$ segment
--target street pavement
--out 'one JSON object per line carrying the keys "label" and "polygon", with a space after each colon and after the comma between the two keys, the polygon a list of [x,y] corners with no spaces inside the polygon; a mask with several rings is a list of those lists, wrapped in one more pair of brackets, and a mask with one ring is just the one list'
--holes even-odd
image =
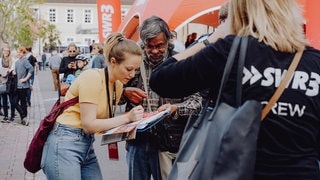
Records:
{"label": "street pavement", "polygon": [[[53,90],[53,84],[50,70],[48,69],[45,71],[39,71],[35,78],[31,100],[31,107],[28,107],[29,126],[24,126],[20,124],[21,122],[17,112],[16,113],[16,117],[14,123],[0,123],[0,180],[47,180],[42,170],[34,174],[29,172],[24,168],[23,163],[27,149],[32,138],[39,125],[40,120],[47,114],[58,97],[57,92]],[[119,154],[119,160],[110,160],[108,156],[108,149],[107,145],[100,146],[101,135],[96,135],[96,140],[94,144],[95,151],[103,174],[104,180],[124,180],[128,179],[128,169],[126,164],[125,149],[125,142],[118,142]],[[122,108],[118,107],[117,113],[121,113]],[[0,116],[0,120],[4,117]]]}

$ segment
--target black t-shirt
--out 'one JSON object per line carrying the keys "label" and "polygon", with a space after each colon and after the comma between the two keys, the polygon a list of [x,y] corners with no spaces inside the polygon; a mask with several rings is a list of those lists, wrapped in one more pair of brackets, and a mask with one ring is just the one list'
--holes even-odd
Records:
{"label": "black t-shirt", "polygon": [[[258,140],[258,145],[256,166],[255,173],[255,179],[313,179],[311,180],[320,179],[320,173],[317,161],[319,157],[320,131],[320,84],[320,51],[307,46],[291,81],[275,105],[269,113],[267,117],[262,123]],[[209,88],[215,93],[219,87],[225,64],[234,36],[228,36],[224,39],[220,39],[215,43],[208,46],[193,56],[188,58],[184,61],[176,62],[174,58],[168,59],[153,72],[150,81],[150,87],[162,97],[182,97]],[[254,99],[266,104],[275,91],[288,68],[294,56],[294,53],[285,53],[273,50],[271,47],[259,42],[252,37],[249,37],[248,49],[243,74],[243,87],[242,101]],[[231,73],[223,94],[222,100],[228,104],[235,105],[234,98],[235,94],[236,70],[235,66]],[[237,64],[238,54],[235,59]]]}
{"label": "black t-shirt", "polygon": [[29,63],[34,67],[37,62],[37,59],[32,55],[30,55],[28,59]]}
{"label": "black t-shirt", "polygon": [[77,69],[69,69],[68,66],[69,63],[72,62],[76,63],[76,59],[74,58],[77,56],[72,57],[68,56],[64,57],[63,57],[61,61],[59,69],[59,73],[64,73],[64,80],[66,79],[69,74],[74,74],[76,70]]}

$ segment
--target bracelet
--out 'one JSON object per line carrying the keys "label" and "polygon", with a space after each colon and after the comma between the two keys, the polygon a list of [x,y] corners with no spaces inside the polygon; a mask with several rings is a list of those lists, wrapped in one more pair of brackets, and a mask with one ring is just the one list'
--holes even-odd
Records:
{"label": "bracelet", "polygon": [[207,46],[211,43],[207,40],[209,39],[206,39],[201,42],[203,42],[205,46]]}

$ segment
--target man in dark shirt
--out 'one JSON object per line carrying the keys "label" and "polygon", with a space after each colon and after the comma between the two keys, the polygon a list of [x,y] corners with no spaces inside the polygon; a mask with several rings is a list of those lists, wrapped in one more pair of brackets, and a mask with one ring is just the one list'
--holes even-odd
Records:
{"label": "man in dark shirt", "polygon": [[37,67],[37,59],[33,56],[32,51],[32,47],[27,47],[26,50],[27,50],[27,54],[26,56],[29,62],[32,66],[34,70],[31,74],[31,76],[29,80],[30,84],[30,88],[27,89],[27,105],[30,106],[31,106],[31,93],[33,88],[34,78],[35,73],[33,73],[38,71],[36,71]]}
{"label": "man in dark shirt", "polygon": [[[152,174],[154,180],[166,179],[170,171],[178,150],[182,135],[186,122],[187,117],[194,112],[196,113],[200,111],[202,98],[198,93],[194,94],[187,97],[174,99],[168,98],[161,98],[148,87],[148,81],[153,70],[161,64],[166,58],[171,56],[177,52],[173,51],[174,45],[170,43],[171,37],[171,33],[166,22],[160,18],[155,16],[152,16],[144,21],[140,28],[140,37],[142,41],[142,47],[144,51],[144,58],[139,72],[138,70],[135,76],[126,86],[124,94],[127,98],[127,104],[126,111],[137,105],[141,104],[146,110],[153,111],[161,111],[170,108],[171,114],[168,118],[163,120],[156,128],[150,131],[141,133],[137,133],[136,138],[127,142],[127,157],[129,169],[129,180],[142,179],[150,179]],[[130,97],[132,97],[132,92],[130,87],[136,87],[140,89],[137,93],[142,93],[143,97],[146,93],[149,98],[138,102],[129,101]],[[146,78],[146,83],[143,82],[142,78]],[[161,128],[163,131],[159,132],[157,131]]]}

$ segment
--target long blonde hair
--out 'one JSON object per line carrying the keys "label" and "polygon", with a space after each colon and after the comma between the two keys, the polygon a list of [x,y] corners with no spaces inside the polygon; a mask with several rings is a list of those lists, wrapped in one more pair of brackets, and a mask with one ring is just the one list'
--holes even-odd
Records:
{"label": "long blonde hair", "polygon": [[273,49],[284,52],[294,52],[297,50],[302,48],[308,44],[303,29],[304,20],[302,15],[301,10],[295,0],[230,0],[229,9],[231,28],[231,33],[242,36],[246,36],[250,35],[254,37],[268,45],[270,45]]}
{"label": "long blonde hair", "polygon": [[[2,49],[2,54],[1,59],[2,67],[5,67],[10,69],[12,67],[12,63],[13,59],[11,53],[11,49],[9,47],[5,47],[3,48]],[[9,53],[7,57],[5,56],[3,52],[5,50],[9,51]]]}

